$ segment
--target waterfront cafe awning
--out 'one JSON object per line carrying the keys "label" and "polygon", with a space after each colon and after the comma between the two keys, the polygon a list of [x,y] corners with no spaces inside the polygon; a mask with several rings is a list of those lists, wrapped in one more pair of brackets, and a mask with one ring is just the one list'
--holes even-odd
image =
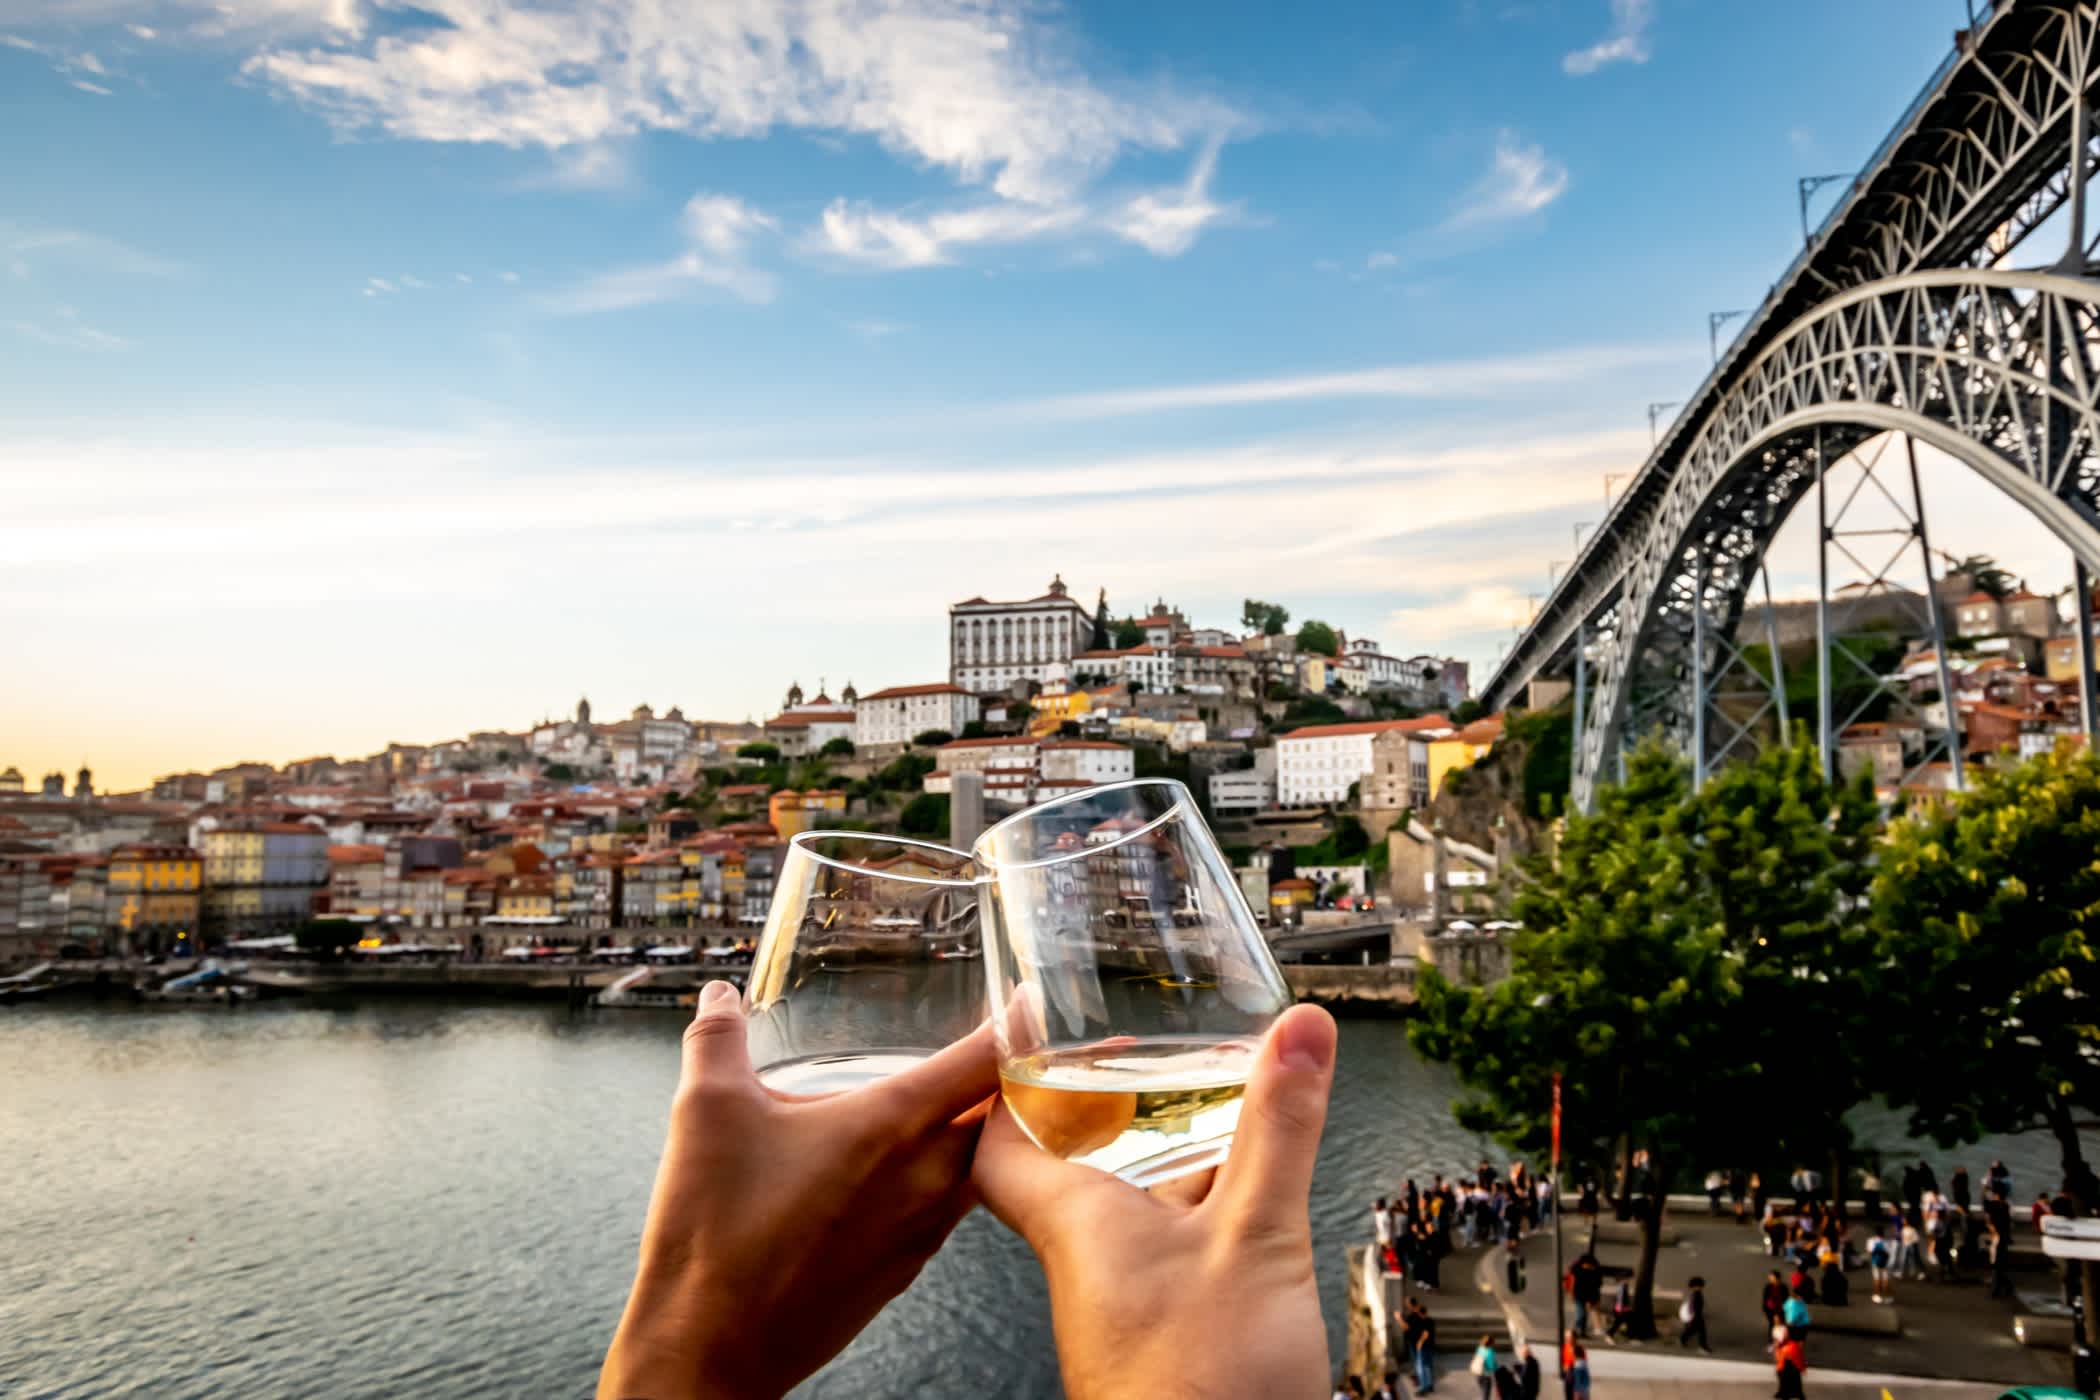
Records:
{"label": "waterfront cafe awning", "polygon": [[725,943],[704,950],[704,955],[711,958],[725,958],[735,956],[737,951],[734,945]]}
{"label": "waterfront cafe awning", "polygon": [[1523,927],[1520,923],[1504,920],[1492,920],[1482,926],[1484,930],[1496,932],[1513,930]]}
{"label": "waterfront cafe awning", "polygon": [[526,960],[534,956],[534,950],[526,947],[514,947],[503,950],[501,957],[518,960]]}
{"label": "waterfront cafe awning", "polygon": [[628,958],[636,955],[636,950],[628,947],[605,947],[596,949],[592,953],[592,958],[606,960],[616,960]]}
{"label": "waterfront cafe awning", "polygon": [[296,939],[290,935],[230,940],[225,945],[228,951],[243,952],[256,952],[290,950],[296,946]]}
{"label": "waterfront cafe awning", "polygon": [[660,945],[647,949],[645,956],[652,958],[683,958],[692,956],[694,948],[684,945]]}

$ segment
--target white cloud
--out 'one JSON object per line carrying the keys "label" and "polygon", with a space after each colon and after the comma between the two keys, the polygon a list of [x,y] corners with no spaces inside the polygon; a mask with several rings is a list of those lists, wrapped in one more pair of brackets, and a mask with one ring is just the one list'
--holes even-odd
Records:
{"label": "white cloud", "polygon": [[0,46],[28,52],[41,53],[45,51],[43,46],[23,36],[10,33],[0,33]]}
{"label": "white cloud", "polygon": [[403,274],[398,277],[398,284],[405,289],[421,290],[427,288],[428,283],[413,275]]}
{"label": "white cloud", "polygon": [[506,283],[516,283],[520,280],[520,276],[517,272],[508,270],[500,271],[496,274],[499,279]]}
{"label": "white cloud", "polygon": [[899,324],[875,319],[858,319],[846,322],[846,328],[859,338],[869,341],[878,341],[899,333],[905,328]]}
{"label": "white cloud", "polygon": [[12,265],[27,269],[40,263],[59,262],[130,275],[171,279],[185,275],[189,269],[182,263],[136,248],[116,238],[81,230],[19,224],[0,217],[0,253],[8,256]]}
{"label": "white cloud", "polygon": [[1545,208],[1565,192],[1570,181],[1565,165],[1547,156],[1540,145],[1522,145],[1516,133],[1506,129],[1498,134],[1490,171],[1470,189],[1459,209],[1445,224],[1448,229],[1523,218]]}
{"label": "white cloud", "polygon": [[776,291],[774,275],[750,262],[751,245],[759,235],[778,231],[777,221],[734,196],[705,192],[694,195],[685,206],[679,223],[691,247],[667,261],[612,270],[545,300],[550,309],[574,314],[624,309],[681,297],[700,287],[715,287],[750,303],[770,302]]}
{"label": "white cloud", "polygon": [[1378,251],[1369,255],[1366,260],[1366,270],[1379,270],[1396,265],[1399,260],[1395,254],[1385,251]]}
{"label": "white cloud", "polygon": [[837,199],[825,208],[818,225],[805,242],[814,248],[853,261],[891,269],[937,266],[952,262],[957,249],[976,245],[1020,242],[1081,227],[1087,211],[1078,205],[1041,206],[989,201],[918,217]]}
{"label": "white cloud", "polygon": [[387,279],[371,275],[367,280],[367,284],[364,290],[367,295],[378,294],[393,294],[397,289],[395,284]]}
{"label": "white cloud", "polygon": [[129,23],[124,26],[133,36],[142,41],[153,41],[157,36],[157,31],[151,27],[141,24]]}
{"label": "white cloud", "polygon": [[1441,597],[1423,605],[1389,611],[1382,625],[1387,632],[1411,639],[1411,643],[1438,644],[1472,634],[1504,631],[1528,621],[1532,606],[1527,595],[1506,584],[1490,583],[1465,587],[1454,596]]}
{"label": "white cloud", "polygon": [[58,314],[65,323],[54,327],[19,319],[0,322],[7,330],[17,335],[51,346],[92,351],[106,351],[128,348],[131,342],[123,337],[79,324],[70,309],[61,307]]}
{"label": "white cloud", "polygon": [[458,283],[465,284],[471,284],[473,280],[472,275],[462,272],[457,272],[454,277]]}
{"label": "white cloud", "polygon": [[112,89],[100,84],[80,79],[73,79],[70,84],[76,89],[99,95],[108,96],[113,95]]}
{"label": "white cloud", "polygon": [[661,129],[706,138],[748,138],[779,127],[871,137],[886,149],[1012,200],[1058,203],[1129,150],[1171,150],[1242,123],[1224,105],[1154,84],[1106,85],[1085,75],[1032,7],[1000,0],[812,0],[786,7],[769,0],[585,0],[558,7],[495,5],[482,0],[427,0],[420,7],[442,22],[323,46],[270,46],[246,62],[244,70],[347,128],[375,128],[409,139],[565,148]]}
{"label": "white cloud", "polygon": [[1592,347],[1479,360],[1382,367],[1326,374],[1286,376],[1059,396],[989,411],[994,414],[1053,419],[1087,419],[1166,411],[1340,399],[1462,399],[1496,395],[1521,387],[1566,382],[1635,367],[1681,362],[1683,346]]}
{"label": "white cloud", "polygon": [[70,66],[81,71],[97,75],[106,75],[108,71],[101,61],[91,52],[84,51],[72,56],[69,61]]}
{"label": "white cloud", "polygon": [[1605,38],[1585,48],[1568,53],[1562,60],[1563,71],[1571,75],[1587,75],[1616,62],[1645,63],[1650,55],[1646,35],[1653,16],[1651,0],[1611,0],[1612,29]]}
{"label": "white cloud", "polygon": [[1209,198],[1209,187],[1217,165],[1218,143],[1215,139],[1204,147],[1185,182],[1177,188],[1138,194],[1107,213],[1102,221],[1109,230],[1159,256],[1175,257],[1188,249],[1206,226],[1232,212]]}
{"label": "white cloud", "polygon": [[525,187],[534,188],[610,192],[631,191],[640,185],[640,173],[635,161],[631,142],[603,141],[557,149],[551,152],[551,164],[546,172],[521,182]]}

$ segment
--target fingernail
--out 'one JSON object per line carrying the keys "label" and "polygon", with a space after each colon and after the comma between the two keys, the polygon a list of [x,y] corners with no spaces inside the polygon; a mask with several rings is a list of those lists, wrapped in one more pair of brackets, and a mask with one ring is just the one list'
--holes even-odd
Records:
{"label": "fingernail", "polygon": [[698,999],[698,1009],[706,1009],[736,998],[738,994],[733,984],[725,980],[713,980],[704,985]]}
{"label": "fingernail", "polygon": [[1286,1016],[1277,1029],[1277,1052],[1279,1063],[1289,1070],[1316,1072],[1325,1071],[1332,1062],[1335,1048],[1335,1033],[1332,1021],[1320,1014]]}

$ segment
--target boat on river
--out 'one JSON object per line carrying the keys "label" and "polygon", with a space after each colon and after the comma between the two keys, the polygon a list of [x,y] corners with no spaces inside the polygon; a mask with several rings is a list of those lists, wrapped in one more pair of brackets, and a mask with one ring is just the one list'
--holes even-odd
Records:
{"label": "boat on river", "polygon": [[257,989],[241,980],[233,970],[214,963],[154,987],[140,986],[137,991],[142,1001],[160,1004],[194,1004],[227,1006],[254,1000],[258,995]]}

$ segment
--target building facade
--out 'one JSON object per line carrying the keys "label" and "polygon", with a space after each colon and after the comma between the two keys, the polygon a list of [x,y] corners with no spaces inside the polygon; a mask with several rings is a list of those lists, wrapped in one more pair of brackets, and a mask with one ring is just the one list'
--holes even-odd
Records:
{"label": "building facade", "polygon": [[1275,743],[1277,771],[1277,800],[1283,807],[1338,803],[1348,799],[1349,789],[1374,772],[1373,741],[1381,734],[1396,733],[1413,734],[1432,729],[1451,729],[1450,721],[1441,715],[1408,720],[1371,721],[1310,726],[1279,736]]}
{"label": "building facade", "polygon": [[190,954],[198,950],[201,924],[204,863],[201,854],[190,846],[136,843],[119,846],[110,853],[105,878],[104,919],[117,946],[155,956]]}
{"label": "building facade", "polygon": [[1084,606],[1071,597],[1061,577],[1056,577],[1045,594],[1024,601],[994,602],[978,596],[953,605],[949,608],[950,683],[975,693],[1002,691],[1021,681],[1040,683],[1068,676],[1072,658],[1089,647],[1094,621]]}
{"label": "building facade", "polygon": [[858,698],[854,711],[854,741],[857,747],[879,751],[909,745],[918,734],[942,730],[953,735],[981,716],[981,705],[976,695],[954,683],[891,687]]}

